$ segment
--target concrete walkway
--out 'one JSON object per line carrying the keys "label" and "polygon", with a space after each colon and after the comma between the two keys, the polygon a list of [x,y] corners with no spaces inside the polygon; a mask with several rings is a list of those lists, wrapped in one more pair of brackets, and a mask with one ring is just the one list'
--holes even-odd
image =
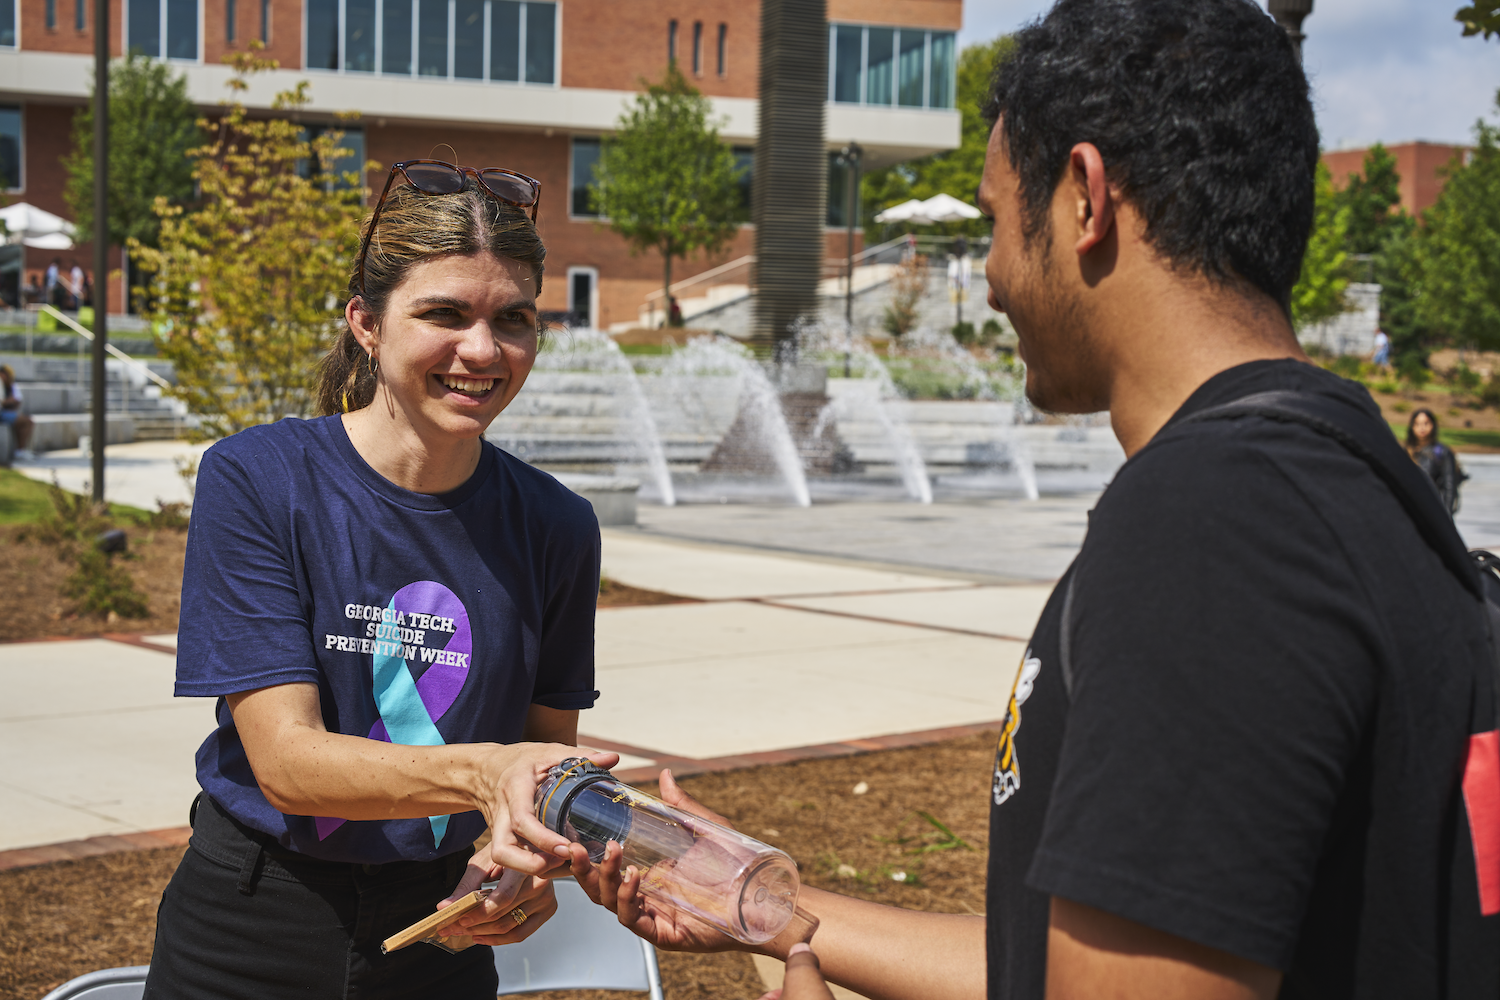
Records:
{"label": "concrete walkway", "polygon": [[[627,752],[619,772],[629,780],[644,780],[662,763],[683,772],[894,745],[973,730],[998,721],[1028,634],[1049,588],[1035,585],[982,585],[945,576],[651,537],[640,531],[604,531],[604,571],[617,581],[698,599],[697,603],[600,610],[597,621],[597,684],[603,696],[580,722],[585,743]],[[147,636],[0,645],[0,682],[9,694],[0,713],[0,851],[182,827],[195,792],[193,754],[213,725],[212,700],[172,698],[175,636]],[[59,855],[18,851],[14,862]]]}
{"label": "concrete walkway", "polygon": [[[159,501],[191,503],[192,495],[188,482],[178,473],[177,460],[195,463],[211,443],[193,444],[182,441],[143,441],[107,446],[106,451],[105,496],[108,501],[155,512]],[[88,493],[92,474],[90,457],[75,448],[41,453],[33,461],[16,461],[14,469],[34,479],[50,483],[55,478],[64,489],[79,493]]]}

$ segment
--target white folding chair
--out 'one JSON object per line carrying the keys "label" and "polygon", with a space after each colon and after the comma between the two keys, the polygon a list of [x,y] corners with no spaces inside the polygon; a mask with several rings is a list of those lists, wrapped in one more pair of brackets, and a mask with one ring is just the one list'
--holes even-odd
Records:
{"label": "white folding chair", "polygon": [[47,994],[42,1000],[142,1000],[149,966],[136,966],[110,969],[87,973],[68,982]]}
{"label": "white folding chair", "polygon": [[648,991],[652,1000],[664,1000],[655,948],[622,926],[614,914],[592,902],[573,878],[561,878],[554,881],[559,910],[547,923],[522,943],[494,947],[500,996],[549,990],[592,989]]}

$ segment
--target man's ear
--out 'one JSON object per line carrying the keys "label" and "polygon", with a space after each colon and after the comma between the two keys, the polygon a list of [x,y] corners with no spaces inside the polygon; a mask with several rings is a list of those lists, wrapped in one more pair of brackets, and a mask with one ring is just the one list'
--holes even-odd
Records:
{"label": "man's ear", "polygon": [[377,316],[367,309],[363,296],[356,295],[346,303],[345,316],[350,330],[359,344],[368,354],[374,351],[378,341],[378,333]]}
{"label": "man's ear", "polygon": [[1091,143],[1078,143],[1069,153],[1068,178],[1075,201],[1076,253],[1082,256],[1090,251],[1107,237],[1114,223],[1114,194],[1110,189],[1102,157],[1097,148]]}

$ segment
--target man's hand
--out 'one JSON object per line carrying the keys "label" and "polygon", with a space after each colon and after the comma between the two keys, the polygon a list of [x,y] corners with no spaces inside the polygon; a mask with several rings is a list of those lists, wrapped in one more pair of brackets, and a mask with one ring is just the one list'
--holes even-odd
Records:
{"label": "man's hand", "polygon": [[833,995],[821,973],[817,957],[807,943],[799,943],[791,947],[787,960],[785,976],[782,987],[767,992],[759,1000],[834,1000]]}
{"label": "man's hand", "polygon": [[[595,867],[581,845],[573,844],[570,859],[571,870],[580,885],[593,901],[616,913],[621,923],[662,950],[709,952],[729,950],[738,943],[720,931],[690,915],[657,903],[640,893],[641,872],[632,866],[622,871],[623,849],[614,841],[609,841],[602,861]],[[660,781],[661,798],[668,804],[689,813],[732,828],[724,817],[708,809],[680,789],[669,770],[662,770]]]}

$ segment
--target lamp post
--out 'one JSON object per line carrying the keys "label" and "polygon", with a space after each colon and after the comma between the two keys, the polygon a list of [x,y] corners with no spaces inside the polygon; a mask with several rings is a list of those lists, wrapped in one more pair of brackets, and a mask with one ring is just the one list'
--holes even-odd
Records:
{"label": "lamp post", "polygon": [[105,407],[106,403],[105,350],[107,339],[109,226],[107,184],[108,150],[109,44],[109,2],[95,0],[95,78],[93,154],[94,179],[93,198],[94,275],[93,288],[94,336],[92,347],[91,385],[92,393],[91,434],[92,453],[91,457],[92,499],[96,504],[104,502],[104,455],[106,439]]}
{"label": "lamp post", "polygon": [[862,146],[852,141],[841,150],[837,162],[846,169],[846,185],[848,189],[846,201],[846,220],[847,224],[846,247],[847,262],[846,271],[846,333],[845,374],[846,378],[850,376],[853,323],[852,312],[854,299],[853,278],[854,256],[854,240],[858,202],[858,194],[861,172]]}
{"label": "lamp post", "polygon": [[1312,12],[1314,0],[1268,0],[1268,11],[1278,24],[1287,32],[1299,61],[1301,60],[1301,44],[1305,37],[1301,29],[1303,20]]}

